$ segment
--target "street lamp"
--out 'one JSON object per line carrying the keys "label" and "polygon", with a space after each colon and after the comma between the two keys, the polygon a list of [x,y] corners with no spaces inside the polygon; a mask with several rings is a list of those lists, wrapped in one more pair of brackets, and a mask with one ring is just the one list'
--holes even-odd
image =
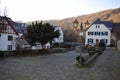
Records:
{"label": "street lamp", "polygon": [[83,49],[82,51],[83,47],[83,26],[82,22],[79,26],[79,23],[77,19],[75,19],[74,23],[73,21],[73,26],[75,29],[76,30],[79,32],[80,40],[81,38],[80,47],[80,57],[79,61],[81,65],[83,64],[83,60],[81,59],[83,59],[82,55]]}
{"label": "street lamp", "polygon": [[73,23],[73,27],[76,29],[78,27],[79,23],[76,18],[75,21]]}
{"label": "street lamp", "polygon": [[88,28],[90,23],[89,24],[88,19],[85,23],[85,28]]}

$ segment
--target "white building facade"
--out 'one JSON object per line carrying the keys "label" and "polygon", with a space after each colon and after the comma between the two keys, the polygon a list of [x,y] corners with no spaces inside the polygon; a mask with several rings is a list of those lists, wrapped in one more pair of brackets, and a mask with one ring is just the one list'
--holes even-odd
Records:
{"label": "white building facade", "polygon": [[55,26],[55,30],[53,31],[57,31],[58,30],[60,35],[59,36],[58,38],[54,38],[52,42],[54,47],[55,47],[55,43],[56,45],[57,43],[59,48],[64,41],[64,36],[62,28],[59,26]]}
{"label": "white building facade", "polygon": [[10,23],[8,18],[6,17],[0,17],[0,51],[11,51],[16,50],[16,44],[14,40],[18,37],[18,34],[13,27],[11,23]]}
{"label": "white building facade", "polygon": [[18,36],[14,34],[7,34],[1,33],[0,40],[0,51],[11,51],[16,50],[16,42],[15,44],[14,39]]}
{"label": "white building facade", "polygon": [[85,37],[85,45],[90,44],[96,44],[96,45],[101,41],[99,40],[104,40],[104,42],[106,45],[110,45],[111,43],[111,27],[112,29],[111,25],[112,26],[111,22],[107,21],[102,21],[99,19],[98,19],[94,22],[93,23],[86,31],[85,34],[86,39]]}
{"label": "white building facade", "polygon": [[0,51],[13,51],[17,49],[18,49],[18,47],[22,49],[23,48],[30,47],[30,46],[26,40],[24,39],[23,34],[27,33],[26,32],[26,25],[23,23],[19,23],[12,21],[12,19],[8,17],[4,16],[0,16]]}
{"label": "white building facade", "polygon": [[54,38],[53,43],[60,43],[64,42],[63,37],[64,39],[64,35],[61,27],[57,26],[55,27],[55,31],[59,30],[59,34],[60,34],[58,38]]}

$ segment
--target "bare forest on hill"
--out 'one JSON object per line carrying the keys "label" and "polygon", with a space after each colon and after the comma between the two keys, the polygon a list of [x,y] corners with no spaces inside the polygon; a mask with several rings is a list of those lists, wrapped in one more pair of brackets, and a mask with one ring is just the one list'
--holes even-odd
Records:
{"label": "bare forest on hill", "polygon": [[[120,23],[120,8],[118,8],[114,9],[106,10],[94,13],[83,15],[80,16],[67,18],[59,20],[52,20],[44,21],[42,22],[47,22],[55,26],[61,26],[64,32],[64,41],[70,42],[74,41],[72,42],[80,41],[80,38],[78,32],[74,30],[76,29],[73,28],[73,22],[76,18],[79,22],[80,24],[82,22],[84,27],[85,25],[84,24],[86,21],[87,20],[88,20],[90,24],[98,18],[100,18],[102,20],[107,21],[105,20],[110,20],[114,23]],[[39,22],[42,20],[35,20]],[[28,22],[29,25],[31,22]],[[33,22],[35,22],[34,20]]]}

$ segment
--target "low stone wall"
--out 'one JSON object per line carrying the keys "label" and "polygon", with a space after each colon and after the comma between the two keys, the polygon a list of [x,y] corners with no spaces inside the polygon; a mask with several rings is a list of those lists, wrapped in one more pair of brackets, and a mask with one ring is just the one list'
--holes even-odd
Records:
{"label": "low stone wall", "polygon": [[49,52],[52,53],[63,53],[69,51],[65,48],[52,48],[54,49],[49,49]]}
{"label": "low stone wall", "polygon": [[63,53],[68,51],[70,51],[65,48],[54,48],[52,49],[45,49],[44,51],[42,50],[28,50],[14,51],[0,51],[0,57],[4,57],[17,56],[27,56],[40,55],[52,53]]}
{"label": "low stone wall", "polygon": [[21,51],[0,51],[0,57],[7,57],[20,56],[29,56],[42,54],[43,52],[39,50],[23,50]]}

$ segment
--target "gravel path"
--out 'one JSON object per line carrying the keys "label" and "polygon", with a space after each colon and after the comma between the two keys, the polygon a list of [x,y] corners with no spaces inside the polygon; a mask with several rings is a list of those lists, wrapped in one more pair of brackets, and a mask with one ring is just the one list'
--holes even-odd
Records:
{"label": "gravel path", "polygon": [[0,59],[0,80],[120,80],[120,53],[114,50],[109,50],[104,51],[104,53],[97,58],[92,66],[81,68],[79,68],[75,67],[75,57],[80,54],[75,51],[71,51],[66,53],[61,53],[46,55],[37,56],[27,57],[17,57],[2,59]]}

